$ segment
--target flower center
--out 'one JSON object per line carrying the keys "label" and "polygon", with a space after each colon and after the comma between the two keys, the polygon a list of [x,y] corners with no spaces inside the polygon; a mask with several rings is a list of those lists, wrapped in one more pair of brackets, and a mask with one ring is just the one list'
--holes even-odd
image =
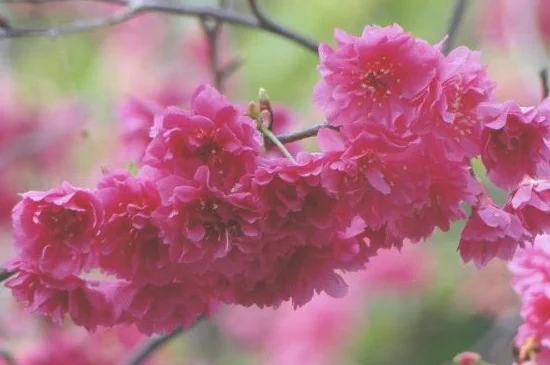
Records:
{"label": "flower center", "polygon": [[359,85],[361,89],[365,91],[364,97],[370,97],[375,102],[379,102],[379,99],[386,98],[392,93],[391,89],[394,83],[395,82],[399,83],[400,79],[392,80],[394,76],[393,65],[383,66],[379,60],[375,62],[366,65],[367,71],[361,75]]}
{"label": "flower center", "polygon": [[35,213],[35,222],[45,225],[56,238],[61,239],[69,239],[75,237],[79,232],[83,220],[81,215],[75,211],[62,208],[64,207],[54,206],[47,206]]}
{"label": "flower center", "polygon": [[225,218],[226,215],[230,213],[217,201],[201,199],[197,210],[203,226],[205,230],[205,234],[204,241],[205,241],[211,244],[222,244],[225,246],[230,246],[231,239],[242,235],[242,231],[239,223],[234,218]]}

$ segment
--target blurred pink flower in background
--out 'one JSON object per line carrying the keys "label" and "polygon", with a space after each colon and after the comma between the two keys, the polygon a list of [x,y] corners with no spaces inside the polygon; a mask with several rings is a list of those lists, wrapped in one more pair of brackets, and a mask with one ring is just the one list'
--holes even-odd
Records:
{"label": "blurred pink flower in background", "polygon": [[433,258],[429,252],[421,247],[406,246],[400,253],[397,249],[383,250],[369,262],[368,270],[345,275],[350,290],[345,297],[336,299],[324,294],[314,297],[308,305],[295,310],[290,303],[284,303],[277,309],[268,308],[264,309],[235,306],[226,307],[216,318],[224,333],[232,337],[238,344],[256,352],[258,364],[274,365],[279,364],[314,365],[333,364],[333,358],[351,342],[357,332],[368,320],[369,297],[385,291],[393,291],[402,295],[414,295],[430,284],[434,267]]}

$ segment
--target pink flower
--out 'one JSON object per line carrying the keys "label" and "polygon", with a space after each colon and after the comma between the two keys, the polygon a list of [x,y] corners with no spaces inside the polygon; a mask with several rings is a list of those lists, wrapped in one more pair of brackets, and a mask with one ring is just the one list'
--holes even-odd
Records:
{"label": "pink flower", "polygon": [[98,265],[103,271],[137,283],[165,284],[173,280],[174,276],[173,268],[168,256],[168,245],[164,244],[159,235],[159,230],[152,219],[151,214],[160,204],[160,197],[154,184],[150,181],[134,177],[124,172],[117,172],[104,175],[98,184],[97,195],[103,205],[105,212],[105,218],[96,242],[96,248],[98,252]]}
{"label": "pink flower", "polygon": [[462,161],[457,162],[438,159],[443,156],[424,156],[422,162],[424,179],[417,179],[416,183],[427,188],[424,190],[416,189],[426,195],[420,195],[414,205],[406,210],[402,210],[402,214],[389,224],[392,230],[414,242],[429,238],[436,227],[445,233],[449,230],[452,222],[466,218],[462,207],[464,203],[472,203],[476,200],[476,196],[481,192],[481,187],[478,181],[472,177],[470,167]]}
{"label": "pink flower", "polygon": [[482,359],[481,355],[477,353],[473,352],[463,352],[456,355],[453,360],[455,364],[460,365],[481,365]]}
{"label": "pink flower", "polygon": [[[448,158],[457,161],[476,156],[480,153],[480,142],[482,122],[481,117],[477,110],[479,104],[490,100],[492,91],[496,84],[488,79],[485,65],[480,62],[480,53],[471,51],[466,47],[457,47],[446,56],[441,64],[440,76],[441,80],[440,90],[433,91],[442,95],[436,98],[433,114],[418,118],[412,127],[415,132],[423,135],[424,143],[440,145]],[[430,145],[430,149],[435,147]]]}
{"label": "pink flower", "polygon": [[[415,241],[427,238],[437,226],[444,231],[449,230],[451,222],[464,217],[462,206],[463,202],[473,202],[479,191],[479,184],[472,178],[469,167],[462,161],[457,162],[447,160],[444,155],[427,155],[416,137],[403,138],[376,126],[363,126],[350,141],[342,138],[342,134],[331,130],[323,130],[318,133],[318,140],[321,148],[326,154],[326,166],[323,172],[323,183],[327,190],[339,197],[339,203],[348,208],[343,208],[357,213],[366,223],[370,230],[376,231],[385,230],[382,247],[388,247],[388,243],[401,241],[405,238]],[[372,236],[368,239],[374,244],[378,241]],[[345,132],[351,134],[354,128],[350,128]]]}
{"label": "pink flower", "polygon": [[267,268],[263,262],[258,260],[254,265],[249,265],[262,273],[267,272],[264,276],[252,271],[245,276],[235,278],[231,281],[230,296],[233,303],[248,306],[255,305],[261,308],[266,307],[276,307],[285,301],[291,301],[295,308],[303,306],[311,300],[315,294],[323,292],[334,298],[339,298],[345,296],[347,292],[347,285],[337,270],[339,269],[338,264],[330,255],[330,248],[315,247],[314,245],[294,246],[288,246],[293,236],[285,237],[278,241],[274,239],[264,243],[266,251],[277,245],[289,247],[283,255],[273,256],[271,260],[267,260]]}
{"label": "pink flower", "polygon": [[77,274],[82,270],[89,270],[93,264],[94,258],[91,254],[91,248],[93,240],[102,221],[103,215],[101,204],[91,191],[75,187],[65,182],[60,187],[52,189],[46,192],[32,191],[23,194],[23,198],[15,207],[13,213],[13,228],[15,244],[22,258],[39,269],[57,279],[62,279],[73,274]]}
{"label": "pink flower", "polygon": [[395,218],[402,210],[406,206],[417,200],[417,181],[422,180],[422,175],[416,173],[421,164],[411,162],[416,156],[410,153],[409,147],[415,145],[415,139],[405,139],[386,132],[378,126],[369,126],[358,130],[355,138],[347,142],[338,132],[327,129],[321,130],[318,135],[318,140],[322,151],[327,154],[326,163],[322,173],[324,187],[331,193],[339,197],[340,203],[345,209],[357,212],[368,225],[377,228]]}
{"label": "pink flower", "polygon": [[513,278],[512,284],[515,291],[521,299],[521,315],[524,321],[518,331],[515,341],[518,348],[524,347],[529,343],[540,345],[538,357],[540,364],[546,364],[550,357],[550,251],[550,236],[544,234],[535,238],[533,246],[519,251],[509,265]]}
{"label": "pink flower", "polygon": [[76,276],[68,276],[58,280],[47,274],[41,273],[22,261],[16,260],[6,268],[17,273],[4,284],[12,290],[13,295],[22,303],[29,312],[36,314],[47,316],[59,324],[63,319],[65,314],[69,314],[75,323],[89,330],[94,330],[98,325],[113,326],[114,320],[111,309],[100,283],[87,282]]}
{"label": "pink flower", "polygon": [[346,291],[345,283],[336,271],[354,259],[340,260],[348,250],[342,246],[349,245],[349,237],[340,237],[338,232],[343,230],[350,224],[351,218],[348,211],[337,210],[337,200],[322,187],[321,174],[324,163],[321,156],[302,153],[297,156],[297,165],[285,159],[264,161],[253,177],[252,189],[258,197],[265,217],[262,223],[262,235],[256,242],[260,249],[246,264],[245,275],[232,279],[230,294],[236,303],[245,305],[272,306],[291,299],[295,306],[300,306],[308,302],[315,293],[324,292],[336,297],[344,295]]}
{"label": "pink flower", "polygon": [[260,215],[253,195],[246,191],[237,191],[227,194],[212,186],[208,167],[202,165],[197,171],[193,180],[187,180],[174,175],[161,179],[157,183],[162,199],[162,206],[154,212],[154,217],[164,236],[167,245],[169,245],[170,257],[175,262],[184,264],[191,270],[202,274],[206,273],[232,276],[241,273],[242,261],[248,259],[252,252],[257,252],[260,248],[258,241],[260,234]]}
{"label": "pink flower", "polygon": [[517,248],[522,247],[532,239],[531,235],[526,231],[517,217],[499,208],[491,202],[489,198],[485,196],[480,198],[479,205],[472,207],[472,211],[462,232],[458,250],[462,258],[466,262],[473,261],[476,266],[480,267],[485,265],[492,259],[496,257],[507,261],[512,259]]}
{"label": "pink flower", "polygon": [[511,193],[505,206],[505,210],[519,217],[523,225],[530,233],[534,235],[542,233],[550,233],[550,182],[546,180],[538,180],[526,179]]}
{"label": "pink flower", "polygon": [[147,147],[151,140],[150,131],[154,123],[154,118],[155,114],[162,112],[162,107],[154,101],[142,100],[134,98],[128,98],[121,103],[118,108],[118,120],[120,121],[121,135],[121,140],[124,150],[124,154],[127,159],[133,161],[140,162],[144,154]]}
{"label": "pink flower", "polygon": [[255,167],[261,143],[260,135],[251,119],[243,115],[212,87],[208,86],[200,86],[194,93],[191,99],[191,110],[187,111],[174,107],[170,107],[156,117],[154,126],[151,133],[153,138],[147,149],[143,163],[156,169],[165,175],[176,174],[185,178],[192,179],[197,169],[201,166],[205,165],[209,167],[213,179],[218,186],[223,186],[225,190],[231,190],[242,176],[252,171]]}
{"label": "pink flower", "polygon": [[161,286],[147,285],[142,286],[131,283],[119,283],[113,292],[115,313],[120,314],[121,321],[132,323],[143,333],[149,335],[153,333],[167,333],[181,326],[187,327],[195,322],[200,316],[207,315],[215,308],[215,304],[208,293],[196,287],[191,278],[184,283],[173,283]]}
{"label": "pink flower", "polygon": [[534,178],[539,177],[547,177],[550,173],[550,151],[547,140],[549,136],[548,114],[545,109],[527,108],[520,108],[512,102],[507,102],[501,105],[495,104],[482,104],[480,111],[484,120],[482,135],[482,142],[483,150],[481,156],[488,173],[488,177],[498,186],[504,189],[510,189],[516,186],[526,175]]}
{"label": "pink flower", "polygon": [[319,68],[321,79],[314,89],[314,101],[325,114],[332,125],[344,125],[359,121],[370,121],[392,127],[397,119],[401,117],[410,120],[419,114],[418,105],[427,97],[430,84],[436,79],[437,68],[441,58],[439,51],[425,41],[416,39],[396,24],[386,27],[366,26],[360,37],[350,35],[341,30],[335,30],[336,48],[332,48],[326,44],[321,44],[319,48],[320,63]]}

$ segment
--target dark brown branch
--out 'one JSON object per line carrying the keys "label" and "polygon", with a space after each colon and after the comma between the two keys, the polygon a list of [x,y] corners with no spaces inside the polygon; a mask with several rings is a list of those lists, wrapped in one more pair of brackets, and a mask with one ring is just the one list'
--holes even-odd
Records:
{"label": "dark brown branch", "polygon": [[319,52],[318,51],[318,43],[313,41],[298,34],[276,23],[266,16],[259,6],[257,0],[249,0],[249,5],[251,10],[258,22],[261,28],[265,29],[267,31],[280,35],[297,43],[315,53]]}
{"label": "dark brown branch", "polygon": [[323,128],[329,128],[337,130],[337,128],[329,125],[327,122],[323,122],[303,130],[295,132],[283,134],[276,136],[279,141],[284,144],[293,142],[301,140],[307,138],[311,137],[316,136],[319,130]]}
{"label": "dark brown branch", "polygon": [[447,38],[444,43],[442,50],[443,54],[447,54],[451,51],[455,44],[458,30],[462,21],[467,6],[468,0],[455,0],[452,14],[449,23],[446,34],[447,34]]}
{"label": "dark brown branch", "polygon": [[544,68],[540,70],[539,74],[541,82],[542,90],[542,98],[545,99],[549,96],[550,91],[549,86],[548,74],[548,70],[545,66]]}
{"label": "dark brown branch", "polygon": [[3,269],[1,270],[0,271],[0,283],[8,279],[16,273],[11,271],[10,271]]}
{"label": "dark brown branch", "polygon": [[164,335],[155,336],[151,338],[144,341],[143,344],[137,346],[135,351],[131,352],[127,359],[120,362],[120,365],[139,365],[152,355],[156,351],[166,344],[174,338],[186,331],[192,328],[202,320],[206,318],[206,315],[200,315],[196,320],[196,321],[186,328],[181,327],[181,326],[169,333]]}
{"label": "dark brown branch", "polygon": [[[142,0],[138,1],[122,0],[94,0],[99,2],[122,5],[126,5],[125,9],[106,17],[93,19],[77,20],[71,23],[52,28],[29,28],[25,29],[17,28],[7,32],[0,33],[0,39],[31,37],[44,37],[83,32],[121,23],[143,13],[155,12],[183,16],[192,16],[202,18],[209,18],[231,24],[251,28],[260,29],[270,33],[278,35],[316,53],[317,51],[318,43],[302,35],[269,21],[267,23],[256,18],[209,6],[196,5],[158,0]],[[40,0],[41,4],[60,0]],[[8,0],[13,3],[16,1]]]}

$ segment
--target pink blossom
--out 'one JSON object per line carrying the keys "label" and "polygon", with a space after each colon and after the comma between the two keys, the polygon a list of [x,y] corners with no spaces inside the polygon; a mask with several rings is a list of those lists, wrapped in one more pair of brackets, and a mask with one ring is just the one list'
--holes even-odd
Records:
{"label": "pink blossom", "polygon": [[[339,197],[339,203],[358,214],[366,223],[370,230],[379,232],[383,228],[385,237],[380,247],[387,247],[393,241],[399,246],[404,238],[417,241],[428,237],[436,227],[446,232],[450,227],[450,223],[465,216],[461,206],[465,202],[473,202],[480,191],[478,182],[472,178],[469,166],[462,161],[457,162],[447,160],[444,155],[426,155],[416,137],[404,138],[375,126],[364,126],[355,134],[355,138],[347,140],[340,133],[330,130],[319,131],[318,140],[321,148],[326,154],[327,163],[323,173],[323,183],[327,190]],[[355,128],[349,128],[344,135],[351,132]],[[374,237],[370,236],[371,243],[375,243]]]}
{"label": "pink blossom", "polygon": [[477,353],[473,352],[463,352],[456,355],[453,360],[455,364],[460,365],[481,365],[482,359],[481,355]]}
{"label": "pink blossom", "polygon": [[[481,116],[477,110],[479,104],[490,100],[492,91],[496,84],[489,80],[486,71],[486,66],[480,62],[480,53],[472,51],[465,47],[458,47],[450,52],[441,63],[440,76],[440,90],[433,91],[442,95],[435,98],[434,110],[428,115],[418,118],[412,127],[415,132],[423,135],[424,143],[440,145],[448,158],[457,161],[476,156],[480,153],[480,142],[482,123]],[[436,146],[429,146],[430,150]]]}
{"label": "pink blossom", "polygon": [[[463,204],[467,202],[471,204],[476,200],[476,196],[481,192],[481,187],[478,181],[471,176],[471,167],[463,162],[447,161],[443,159],[439,160],[440,156],[425,156],[422,161],[425,190],[416,189],[427,195],[420,195],[414,205],[389,224],[392,230],[414,242],[426,239],[432,234],[435,228],[439,228],[442,232],[447,232],[451,228],[451,223],[464,218]],[[418,179],[417,184],[421,183],[422,179]]]}
{"label": "pink blossom", "polygon": [[67,276],[62,279],[57,279],[47,274],[39,272],[24,262],[16,260],[6,268],[17,273],[4,284],[12,290],[13,295],[22,303],[29,312],[49,317],[58,324],[63,320],[65,314],[69,314],[75,323],[89,330],[93,330],[99,325],[112,326],[115,322],[111,311],[111,307],[108,302],[103,289],[99,283],[93,282],[87,282],[76,276]]}
{"label": "pink blossom", "polygon": [[522,247],[532,239],[531,235],[526,231],[517,217],[501,209],[491,202],[489,197],[481,197],[479,205],[472,207],[472,211],[461,234],[461,237],[458,249],[462,258],[466,262],[473,261],[476,266],[480,267],[485,265],[492,259],[496,257],[508,261],[513,257],[515,252],[518,247]]}
{"label": "pink blossom", "polygon": [[417,200],[417,180],[413,175],[422,180],[422,176],[415,173],[415,169],[419,168],[421,164],[411,163],[416,155],[410,153],[409,147],[415,144],[415,139],[403,139],[376,126],[372,126],[359,129],[354,140],[346,141],[338,132],[326,129],[319,132],[318,139],[322,151],[327,153],[327,165],[323,170],[323,185],[330,192],[340,198],[340,203],[347,207],[342,209],[350,209],[357,212],[371,227],[377,228],[391,220],[406,206]]}
{"label": "pink blossom", "polygon": [[339,238],[338,231],[343,231],[350,223],[350,217],[348,212],[336,210],[337,200],[322,187],[321,176],[323,161],[320,156],[303,153],[297,156],[297,165],[285,159],[265,161],[255,174],[252,183],[265,215],[262,234],[259,240],[261,251],[251,258],[245,276],[234,278],[231,295],[235,296],[235,302],[244,305],[273,306],[290,299],[296,307],[308,302],[314,294],[323,291],[332,296],[338,297],[345,294],[346,286],[342,278],[335,271],[345,265],[337,259],[344,254],[339,244],[347,244],[347,240]]}
{"label": "pink blossom", "polygon": [[31,191],[23,194],[23,198],[15,207],[13,213],[13,231],[16,247],[25,261],[34,265],[41,271],[49,274],[58,279],[62,279],[73,274],[77,274],[82,270],[89,270],[93,264],[94,258],[91,254],[93,240],[102,221],[103,215],[101,204],[91,191],[74,187],[65,181],[61,186],[45,192],[37,191]]}
{"label": "pink blossom", "polygon": [[520,108],[510,101],[501,105],[497,104],[482,104],[480,111],[484,120],[482,135],[482,142],[483,150],[481,156],[489,177],[496,185],[504,189],[510,189],[516,186],[526,175],[534,178],[539,177],[547,177],[550,173],[550,150],[547,140],[549,136],[548,112],[544,109],[528,108]]}
{"label": "pink blossom", "polygon": [[[549,288],[550,280],[550,236],[544,234],[535,238],[533,246],[519,251],[509,265],[510,270],[513,276],[513,287],[521,300],[521,315],[524,322],[519,329],[515,341],[518,349],[529,341],[539,344],[541,348],[537,358],[550,360],[550,292]],[[543,365],[548,362],[539,362]]]}
{"label": "pink blossom", "polygon": [[151,214],[160,204],[160,197],[154,184],[150,181],[134,177],[124,172],[115,172],[104,175],[98,183],[97,194],[103,205],[105,212],[105,218],[96,242],[96,248],[98,252],[98,266],[104,271],[125,279],[140,283],[166,284],[174,278],[173,268],[168,255],[168,246],[163,243],[158,229],[152,219]]}
{"label": "pink blossom", "polygon": [[156,116],[155,123],[151,133],[153,138],[147,149],[143,162],[165,174],[176,174],[185,178],[192,179],[195,172],[199,167],[204,165],[208,166],[217,185],[222,186],[227,190],[231,190],[243,175],[250,172],[254,169],[261,142],[259,133],[251,119],[243,115],[212,87],[204,85],[196,89],[191,99],[191,110],[187,111],[174,107],[167,108],[163,113]]}
{"label": "pink blossom", "polygon": [[359,121],[364,122],[368,120],[391,127],[398,118],[403,117],[409,120],[418,115],[418,106],[428,95],[429,86],[436,79],[437,67],[442,58],[438,50],[424,41],[414,38],[399,26],[395,24],[387,27],[366,26],[359,37],[350,35],[341,30],[335,30],[336,48],[332,48],[326,44],[321,44],[319,48],[320,63],[319,68],[321,79],[314,89],[314,101],[327,117],[332,125],[344,125]]}
{"label": "pink blossom", "polygon": [[176,282],[161,286],[147,285],[137,285],[133,283],[120,282],[112,292],[115,313],[119,315],[121,321],[135,324],[142,333],[149,335],[153,333],[167,333],[180,326],[186,327],[194,323],[200,316],[207,315],[216,307],[211,295],[196,287],[191,279],[183,283]]}
{"label": "pink blossom", "polygon": [[233,276],[241,273],[242,262],[260,249],[258,238],[260,234],[260,215],[253,195],[246,191],[236,191],[232,193],[225,193],[212,186],[208,166],[201,166],[197,171],[193,180],[187,180],[173,175],[165,177],[157,182],[162,198],[162,206],[155,211],[154,218],[161,230],[166,242],[169,246],[170,256],[174,262],[185,264],[190,270],[200,273],[222,273],[228,276]]}
{"label": "pink blossom", "polygon": [[523,225],[530,233],[534,235],[542,233],[550,233],[550,182],[546,180],[538,180],[526,179],[511,193],[506,204],[505,209],[519,217]]}

